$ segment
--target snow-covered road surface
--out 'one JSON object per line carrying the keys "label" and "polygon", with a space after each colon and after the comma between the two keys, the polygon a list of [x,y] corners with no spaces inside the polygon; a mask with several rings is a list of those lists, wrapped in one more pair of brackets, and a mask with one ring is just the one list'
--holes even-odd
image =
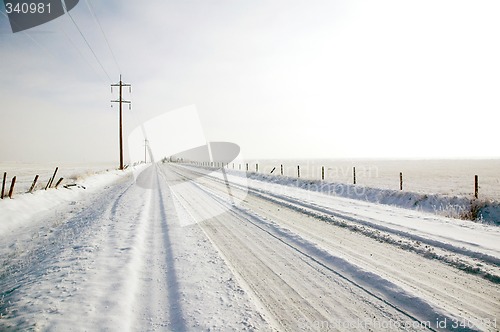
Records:
{"label": "snow-covered road surface", "polygon": [[[137,331],[158,330],[169,331],[236,330],[290,331],[307,330],[329,331],[434,330],[474,330],[499,331],[500,309],[498,228],[449,220],[433,220],[433,216],[287,188],[229,175],[229,186],[220,172],[201,177],[199,169],[166,164],[148,168],[135,180],[130,176],[124,177],[95,196],[47,215],[19,231],[0,235],[0,330],[88,330]],[[435,227],[435,231],[426,231],[415,222]],[[406,217],[414,222],[410,225],[402,223]],[[461,233],[468,226],[467,238]]]}

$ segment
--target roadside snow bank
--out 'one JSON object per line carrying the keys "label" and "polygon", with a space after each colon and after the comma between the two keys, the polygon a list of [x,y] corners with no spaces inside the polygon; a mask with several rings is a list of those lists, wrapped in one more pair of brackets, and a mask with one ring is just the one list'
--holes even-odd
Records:
{"label": "roadside snow bank", "polygon": [[118,179],[131,173],[134,168],[130,168],[125,171],[113,170],[96,173],[86,173],[76,178],[76,183],[72,186],[66,188],[61,185],[58,189],[40,190],[36,191],[31,194],[18,194],[12,199],[6,199],[0,200],[0,235],[4,235],[9,232],[19,227],[26,226],[36,217],[52,210],[62,205],[71,205],[98,192]]}

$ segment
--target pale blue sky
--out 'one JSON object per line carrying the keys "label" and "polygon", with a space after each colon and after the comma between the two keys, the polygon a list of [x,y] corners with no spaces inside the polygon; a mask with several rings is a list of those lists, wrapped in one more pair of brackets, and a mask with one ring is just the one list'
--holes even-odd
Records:
{"label": "pale blue sky", "polygon": [[[496,1],[283,1],[91,1],[113,49],[125,81],[133,85],[132,110],[124,112],[126,135],[140,122],[182,107],[196,105],[207,140],[235,142],[247,158],[452,158],[500,157],[497,114],[500,108],[500,35],[500,2]],[[117,159],[117,108],[110,108],[110,100],[117,98],[108,91],[110,83],[67,16],[23,33],[12,34],[5,16],[0,14],[0,118],[1,128],[0,161],[108,161]],[[72,13],[113,81],[117,81],[119,72],[85,1],[81,0]]]}

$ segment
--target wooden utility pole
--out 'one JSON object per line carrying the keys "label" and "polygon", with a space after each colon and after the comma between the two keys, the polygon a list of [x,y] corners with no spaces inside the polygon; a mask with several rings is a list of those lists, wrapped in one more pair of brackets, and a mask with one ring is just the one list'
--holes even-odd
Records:
{"label": "wooden utility pole", "polygon": [[115,103],[119,103],[119,135],[120,157],[120,170],[124,170],[123,159],[123,136],[122,115],[122,104],[125,103],[129,104],[129,109],[131,102],[129,101],[123,100],[123,92],[122,94],[123,87],[129,87],[129,92],[131,92],[131,85],[129,84],[125,84],[122,82],[122,78],[120,74],[120,80],[118,84],[112,84],[111,87],[119,87],[119,99],[117,100],[112,100],[111,102]]}

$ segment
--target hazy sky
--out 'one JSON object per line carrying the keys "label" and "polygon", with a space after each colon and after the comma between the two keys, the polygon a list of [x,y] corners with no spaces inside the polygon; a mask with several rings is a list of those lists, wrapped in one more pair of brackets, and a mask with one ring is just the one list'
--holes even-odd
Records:
{"label": "hazy sky", "polygon": [[117,82],[121,70],[125,82],[133,84],[132,93],[124,95],[133,102],[132,110],[124,111],[125,137],[140,123],[167,112],[191,105],[198,111],[205,137],[211,141],[225,141],[239,144],[246,158],[401,158],[500,157],[498,113],[500,109],[500,1],[409,1],[259,0],[245,1],[167,0],[135,1],[91,0],[119,65],[118,69],[85,0],[81,0],[72,14],[112,81],[107,77],[67,15],[23,33],[12,33],[2,4],[0,19],[0,161],[109,161],[118,159],[118,107],[111,108],[110,99],[117,99],[117,91],[111,94],[109,84]]}

